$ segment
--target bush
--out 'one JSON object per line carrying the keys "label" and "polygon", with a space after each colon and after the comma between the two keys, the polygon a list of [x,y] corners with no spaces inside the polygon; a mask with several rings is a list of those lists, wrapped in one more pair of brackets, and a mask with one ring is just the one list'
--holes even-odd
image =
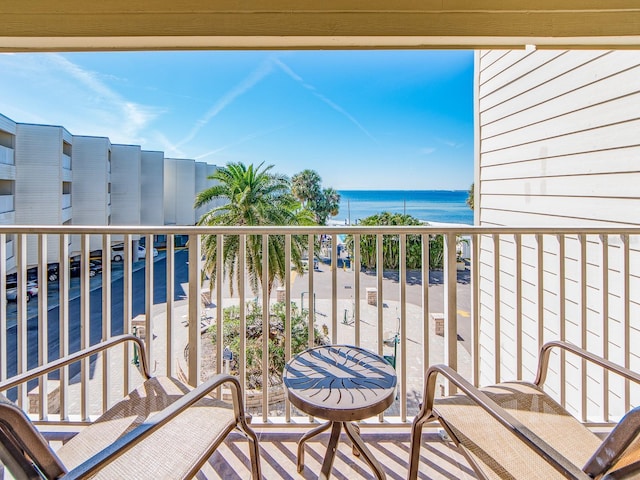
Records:
{"label": "bush", "polygon": [[[263,329],[263,318],[261,306],[256,302],[247,303],[246,325],[246,366],[247,388],[252,389],[262,389]],[[269,385],[281,384],[282,374],[285,364],[285,304],[280,302],[272,305],[272,309],[270,313],[268,351]],[[240,347],[240,311],[238,305],[223,309],[223,346],[230,348],[233,354],[233,359],[230,363],[230,374],[239,375]],[[296,303],[291,303],[291,350],[294,355],[308,348],[309,335],[308,324],[308,309],[300,311]],[[328,337],[314,326],[314,345],[321,345],[328,344]],[[217,328],[213,325],[209,330],[212,336],[213,344],[217,343]]]}

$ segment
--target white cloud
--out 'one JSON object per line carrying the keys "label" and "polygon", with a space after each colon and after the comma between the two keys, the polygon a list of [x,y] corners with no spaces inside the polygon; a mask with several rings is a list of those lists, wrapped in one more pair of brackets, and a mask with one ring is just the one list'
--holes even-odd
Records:
{"label": "white cloud", "polygon": [[419,153],[423,155],[429,155],[435,152],[438,149],[431,147],[426,147],[419,150]]}

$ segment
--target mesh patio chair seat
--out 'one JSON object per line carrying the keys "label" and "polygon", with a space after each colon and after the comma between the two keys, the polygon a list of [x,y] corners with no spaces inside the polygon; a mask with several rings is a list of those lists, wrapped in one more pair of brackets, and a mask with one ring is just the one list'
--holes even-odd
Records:
{"label": "mesh patio chair seat", "polygon": [[[5,390],[58,369],[123,342],[135,341],[140,349],[141,369],[146,380],[67,442],[55,452],[23,411],[0,394],[0,460],[15,478],[88,478],[175,479],[192,478],[200,469],[227,435],[236,428],[248,438],[253,479],[261,478],[258,440],[252,429],[248,426],[242,400],[240,385],[236,378],[228,375],[217,375],[194,389],[172,377],[150,377],[145,362],[144,344],[136,337],[123,335],[81,351],[62,359],[0,383],[0,390]],[[227,403],[213,398],[208,394],[223,384],[231,389],[232,403]]]}
{"label": "mesh patio chair seat", "polygon": [[[410,461],[408,479],[415,480],[419,471],[422,428],[426,422],[437,420],[467,459],[480,479],[539,479],[548,480],[557,478],[614,480],[640,477],[640,406],[625,415],[604,440],[595,435],[542,389],[547,373],[550,352],[554,348],[563,349],[622,377],[640,384],[640,375],[565,342],[551,342],[542,346],[536,378],[533,383],[521,382],[506,382],[479,389],[475,387],[450,368],[443,365],[432,366],[426,371],[423,404],[412,425]],[[443,375],[463,393],[435,399],[437,375]]]}

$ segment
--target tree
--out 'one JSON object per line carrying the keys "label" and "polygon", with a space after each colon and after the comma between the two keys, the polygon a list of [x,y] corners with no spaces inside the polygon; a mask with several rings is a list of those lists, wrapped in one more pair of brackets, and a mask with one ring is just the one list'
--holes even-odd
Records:
{"label": "tree", "polygon": [[[217,170],[207,178],[218,181],[217,184],[199,193],[196,198],[195,208],[207,204],[212,200],[223,198],[228,200],[225,204],[214,208],[202,216],[197,225],[212,226],[222,226],[313,225],[313,218],[309,211],[303,208],[290,192],[290,184],[287,177],[279,174],[271,173],[273,164],[263,168],[264,162],[256,167],[239,162],[230,164]],[[239,235],[225,235],[223,239],[223,272],[229,279],[231,294],[244,278],[246,272],[240,271],[238,262],[240,250]],[[285,265],[285,240],[283,235],[269,235],[268,240],[268,287],[269,293],[275,280],[283,281],[290,265]],[[248,235],[246,243],[246,271],[252,291],[257,294],[262,278],[262,235]],[[204,235],[202,241],[202,250],[204,257],[204,271],[214,283],[216,279],[217,235]],[[302,258],[306,245],[301,236],[292,236],[291,260],[298,270],[302,270]]]}
{"label": "tree", "polygon": [[321,191],[321,178],[318,173],[313,170],[306,169],[301,172],[293,176],[291,180],[291,190],[294,196],[305,206],[317,199]]}
{"label": "tree", "polygon": [[336,189],[330,188],[321,189],[321,178],[318,173],[313,170],[306,169],[292,177],[292,192],[295,197],[303,203],[303,205],[313,212],[317,223],[324,226],[329,216],[336,216],[339,212],[340,196]]}
{"label": "tree", "polygon": [[338,215],[339,211],[340,195],[334,188],[325,188],[315,200],[311,207],[315,214],[317,223],[321,225],[325,225],[329,215],[334,216]]}
{"label": "tree", "polygon": [[[378,214],[367,217],[360,222],[360,226],[423,225],[421,221],[409,215],[382,212]],[[399,235],[384,235],[383,240],[383,268],[390,269],[399,269]],[[420,235],[406,235],[406,267],[412,269],[422,268],[422,240]],[[362,235],[360,241],[360,248],[361,266],[370,269],[376,268],[377,262],[376,235]],[[442,268],[444,247],[442,235],[432,235],[429,239],[429,268],[434,269]],[[346,244],[349,251],[353,255],[354,247],[354,240],[352,235],[347,235]]]}
{"label": "tree", "polygon": [[466,200],[466,204],[471,208],[469,209],[474,210],[474,183],[472,183],[469,190],[467,199]]}

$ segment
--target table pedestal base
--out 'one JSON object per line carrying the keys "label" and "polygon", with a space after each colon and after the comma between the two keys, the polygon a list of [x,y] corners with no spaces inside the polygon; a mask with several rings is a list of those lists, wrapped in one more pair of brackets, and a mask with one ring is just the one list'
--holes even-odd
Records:
{"label": "table pedestal base", "polygon": [[344,428],[347,435],[351,441],[353,446],[353,453],[357,456],[361,455],[373,471],[378,480],[386,480],[386,476],[381,466],[364,443],[360,435],[360,430],[358,425],[350,422],[344,422],[330,421],[311,430],[302,436],[298,443],[298,455],[297,468],[299,473],[303,471],[304,467],[304,445],[307,441],[321,433],[331,428],[331,435],[323,462],[319,479],[324,480],[329,479],[334,460],[341,429]]}

